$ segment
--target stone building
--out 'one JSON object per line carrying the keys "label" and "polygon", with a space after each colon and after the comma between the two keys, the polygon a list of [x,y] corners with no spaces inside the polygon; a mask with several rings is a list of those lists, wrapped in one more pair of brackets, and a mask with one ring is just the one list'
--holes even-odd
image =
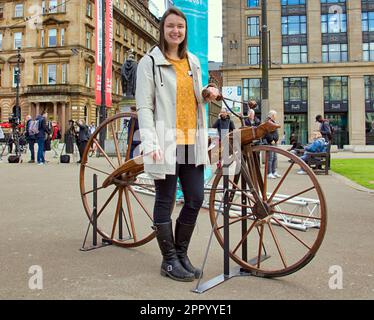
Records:
{"label": "stone building", "polygon": [[[335,128],[334,143],[341,148],[345,145],[361,146],[374,143],[374,0],[267,0],[268,12],[268,28],[270,33],[269,50],[270,69],[269,74],[269,100],[270,108],[277,110],[282,127],[288,139],[292,131],[296,133],[302,143],[306,143],[311,133],[316,127],[315,116],[322,113]],[[224,60],[222,69],[225,86],[241,86],[244,99],[256,99],[259,103],[261,99],[260,39],[261,23],[261,0],[223,0],[223,28]]]}
{"label": "stone building", "polygon": [[[17,47],[21,47],[20,72],[20,94],[21,122],[28,113],[34,116],[42,110],[47,110],[50,119],[58,120],[64,132],[69,119],[84,119],[88,122],[98,122],[99,110],[95,103],[94,87],[95,79],[95,0],[26,0],[8,1],[0,0],[0,121],[7,121],[15,106],[16,94],[15,72],[17,65]],[[113,105],[108,111],[109,116],[118,112],[122,94],[120,68],[131,50],[138,61],[150,47],[156,43],[159,35],[159,20],[148,9],[148,0],[114,0],[113,18]]]}

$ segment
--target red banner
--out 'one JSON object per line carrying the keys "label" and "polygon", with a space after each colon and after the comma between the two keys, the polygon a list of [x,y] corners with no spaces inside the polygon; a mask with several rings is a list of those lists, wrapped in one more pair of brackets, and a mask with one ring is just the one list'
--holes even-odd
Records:
{"label": "red banner", "polygon": [[[112,103],[112,67],[113,45],[112,41],[113,37],[113,0],[106,0],[105,29],[105,103],[106,107],[111,107]],[[103,0],[96,0],[96,55],[95,78],[95,96],[97,105],[102,105],[101,96],[102,74],[102,54],[103,50],[102,45],[103,45],[102,40],[102,10]]]}

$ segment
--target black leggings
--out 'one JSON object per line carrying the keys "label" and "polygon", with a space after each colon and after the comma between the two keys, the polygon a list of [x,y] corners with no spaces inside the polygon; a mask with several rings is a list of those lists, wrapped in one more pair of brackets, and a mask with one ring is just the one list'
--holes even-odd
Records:
{"label": "black leggings", "polygon": [[[196,167],[195,164],[191,164],[186,161],[180,161],[180,156],[178,156],[178,151],[181,148],[185,148],[185,146],[178,146],[177,152],[176,175],[166,175],[166,179],[156,180],[155,181],[156,196],[153,217],[154,215],[154,223],[165,223],[171,221],[172,206],[175,200],[177,184],[177,178],[179,177],[184,197],[184,205],[179,215],[178,221],[184,224],[195,224],[198,213],[202,205],[204,198],[204,166],[202,165]],[[185,158],[193,159],[193,145],[186,147]]]}

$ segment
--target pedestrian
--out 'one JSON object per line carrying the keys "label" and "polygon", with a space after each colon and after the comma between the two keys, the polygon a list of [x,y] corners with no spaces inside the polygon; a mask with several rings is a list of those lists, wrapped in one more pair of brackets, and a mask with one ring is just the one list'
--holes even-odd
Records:
{"label": "pedestrian", "polygon": [[219,137],[221,141],[228,133],[233,131],[234,129],[235,131],[235,126],[232,120],[231,120],[226,108],[222,108],[218,118],[215,122],[212,127],[217,129],[218,131]]}
{"label": "pedestrian", "polygon": [[59,124],[57,121],[53,121],[52,124],[52,136],[51,147],[54,153],[54,158],[58,158],[59,149],[59,145],[61,137],[61,133],[60,129]]}
{"label": "pedestrian", "polygon": [[[266,176],[270,179],[274,179],[282,177],[281,176],[281,175],[277,173],[277,153],[275,152],[269,152],[268,169],[268,176]],[[276,146],[279,139],[278,129],[274,131],[269,133],[264,137],[265,142],[269,145],[271,145]],[[273,110],[272,110],[268,113],[267,121],[271,122],[276,123],[275,118],[276,120],[277,112]]]}
{"label": "pedestrian", "polygon": [[[5,136],[2,128],[0,125],[0,140],[4,140],[5,142]],[[0,154],[0,161],[2,161],[2,155],[4,150],[4,146],[3,149],[1,153]]]}
{"label": "pedestrian", "polygon": [[[202,273],[190,263],[187,252],[198,214],[204,199],[204,165],[209,164],[208,151],[208,139],[206,127],[206,114],[204,104],[216,99],[220,92],[210,84],[203,90],[201,82],[201,68],[198,58],[189,52],[187,48],[187,20],[184,14],[177,8],[171,7],[164,14],[160,22],[160,34],[158,46],[154,48],[140,60],[137,71],[136,96],[136,101],[142,147],[144,154],[144,171],[154,179],[156,195],[153,216],[158,244],[163,258],[161,266],[161,276],[167,276],[178,281],[192,281]],[[174,202],[178,176],[181,183],[185,201],[176,223],[174,240],[171,216],[172,206]]]}
{"label": "pedestrian", "polygon": [[82,119],[77,122],[76,123],[79,128],[78,141],[78,147],[80,158],[78,162],[77,160],[77,163],[81,163],[84,151],[86,147],[87,143],[89,139],[89,129],[84,120],[83,121]]}
{"label": "pedestrian", "polygon": [[36,135],[32,132],[30,131],[30,127],[31,123],[33,120],[31,115],[27,115],[25,121],[26,119],[25,130],[25,135],[27,143],[28,143],[31,157],[28,163],[35,163],[35,149],[34,147],[37,140],[37,139]]}
{"label": "pedestrian", "polygon": [[[51,151],[51,147],[52,133],[53,128],[52,125],[52,121],[48,120],[47,122],[48,134],[47,132],[45,141],[44,150],[44,158],[46,159],[46,153],[47,151]],[[46,164],[47,163],[50,161],[45,160]]]}
{"label": "pedestrian", "polygon": [[260,125],[261,123],[260,119],[259,118],[255,116],[255,111],[253,109],[249,109],[248,114],[248,118],[245,119],[245,125],[251,127],[255,126],[256,127]]}
{"label": "pedestrian", "polygon": [[281,140],[281,145],[286,145],[286,133],[284,130]]}
{"label": "pedestrian", "polygon": [[89,127],[89,132],[90,136],[93,135],[94,131],[95,133],[96,127],[94,122],[91,122],[90,126]]}
{"label": "pedestrian", "polygon": [[46,139],[49,134],[50,133],[47,124],[47,120],[48,114],[44,109],[41,114],[36,117],[36,119],[38,122],[38,127],[39,131],[36,136],[38,146],[37,157],[37,161],[38,165],[44,165],[46,164],[45,157],[45,149],[44,151],[45,143]]}
{"label": "pedestrian", "polygon": [[328,120],[325,119],[321,116],[323,115],[317,115],[316,118],[316,122],[319,123],[319,130],[322,136],[325,140],[326,142],[330,143],[332,142],[333,134],[332,130],[333,130]]}

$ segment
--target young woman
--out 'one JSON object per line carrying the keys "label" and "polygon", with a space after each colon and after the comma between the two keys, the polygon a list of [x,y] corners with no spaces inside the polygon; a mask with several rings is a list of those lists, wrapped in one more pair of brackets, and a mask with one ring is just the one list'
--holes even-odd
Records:
{"label": "young woman", "polygon": [[[156,196],[154,210],[154,227],[156,231],[158,243],[163,257],[161,268],[161,275],[180,281],[192,281],[200,276],[200,271],[192,265],[187,255],[187,251],[204,195],[204,165],[209,163],[208,152],[208,139],[206,127],[206,116],[204,102],[215,100],[219,94],[218,89],[210,85],[203,90],[201,82],[201,68],[198,58],[187,51],[187,19],[181,11],[173,7],[165,12],[160,23],[160,36],[159,45],[152,49],[140,62],[137,70],[136,101],[141,138],[144,157],[144,167],[146,172],[155,179]],[[184,196],[184,205],[176,222],[175,235],[175,241],[173,234],[171,216],[174,201],[178,176],[179,177]]]}

